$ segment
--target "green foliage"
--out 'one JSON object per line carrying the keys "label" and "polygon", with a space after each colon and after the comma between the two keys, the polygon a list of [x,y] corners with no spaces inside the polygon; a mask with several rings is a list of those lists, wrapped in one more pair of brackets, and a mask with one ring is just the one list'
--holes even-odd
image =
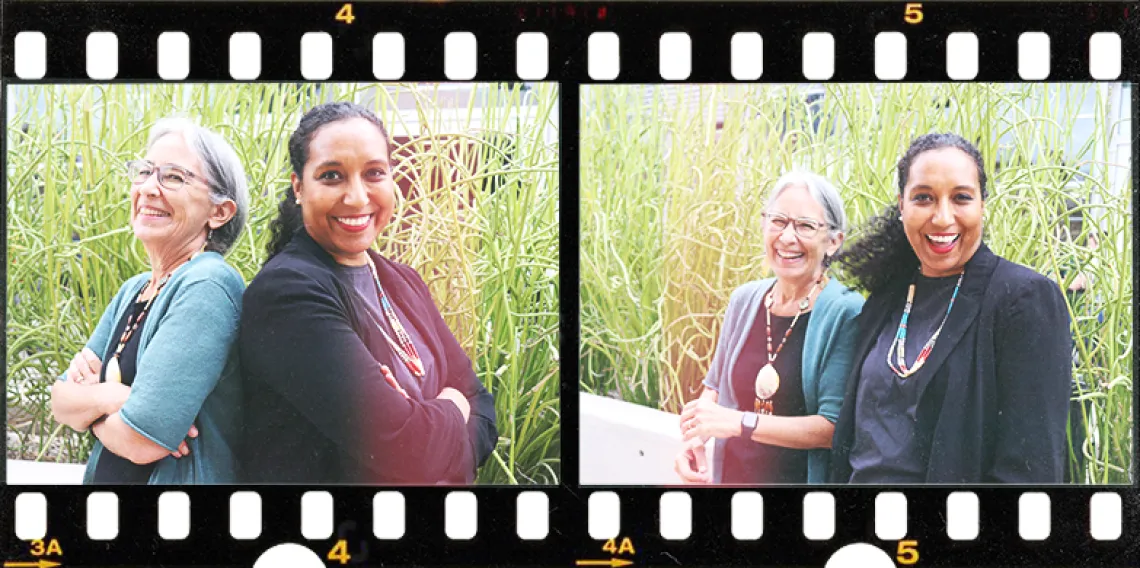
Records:
{"label": "green foliage", "polygon": [[[862,223],[896,199],[895,166],[915,135],[949,130],[976,142],[986,160],[991,194],[986,203],[985,240],[998,255],[1036,269],[1068,288],[1081,273],[1088,279],[1086,292],[1069,296],[1076,345],[1074,376],[1080,379],[1086,444],[1071,451],[1084,454],[1086,467],[1073,478],[1086,483],[1129,483],[1132,460],[1132,230],[1130,170],[1108,141],[1128,137],[1129,125],[1110,115],[1107,101],[1122,87],[1095,84],[1073,85],[914,84],[910,85],[828,85],[812,91],[803,86],[612,86],[583,88],[581,111],[581,308],[580,385],[583,390],[674,412],[697,395],[710,362],[729,295],[739,284],[769,275],[764,264],[760,214],[774,180],[792,168],[808,169],[829,178],[841,190],[849,220],[848,239],[859,239]],[[1093,231],[1100,232],[1095,247],[1088,240]]]}
{"label": "green foliage", "polygon": [[9,180],[6,208],[8,237],[7,396],[11,455],[66,461],[86,460],[92,440],[53,423],[49,406],[49,387],[93,330],[105,306],[126,278],[149,269],[145,254],[128,226],[128,188],[123,163],[142,154],[149,128],[159,117],[187,116],[217,131],[234,145],[247,169],[251,194],[249,225],[227,258],[249,282],[263,263],[270,219],[289,180],[287,141],[303,112],[329,100],[353,100],[374,108],[394,137],[395,179],[409,190],[398,201],[396,215],[376,244],[382,253],[417,268],[427,283],[444,317],[471,357],[478,375],[495,397],[500,439],[496,451],[479,473],[480,483],[556,483],[559,477],[557,85],[481,85],[467,91],[428,85],[255,84],[18,86],[9,89],[17,110],[9,119],[7,160]]}

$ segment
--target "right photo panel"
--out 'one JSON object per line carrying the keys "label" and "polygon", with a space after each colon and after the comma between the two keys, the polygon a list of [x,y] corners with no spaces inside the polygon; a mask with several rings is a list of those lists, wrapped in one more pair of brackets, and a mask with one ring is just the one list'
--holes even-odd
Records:
{"label": "right photo panel", "polygon": [[580,105],[580,478],[582,485],[961,484],[1128,484],[1133,470],[1133,288],[1132,85],[1126,83],[930,84],[582,85]]}

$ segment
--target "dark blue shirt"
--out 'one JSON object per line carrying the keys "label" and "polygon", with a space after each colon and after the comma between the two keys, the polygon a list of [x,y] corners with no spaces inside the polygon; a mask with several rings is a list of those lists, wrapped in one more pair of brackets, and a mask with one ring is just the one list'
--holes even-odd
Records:
{"label": "dark blue shirt", "polygon": [[[916,373],[904,379],[895,374],[887,364],[887,356],[906,305],[899,305],[891,314],[867,357],[863,361],[856,402],[855,436],[850,455],[852,470],[851,483],[921,483],[925,481],[933,433],[946,386],[933,378],[936,370],[926,365]],[[958,275],[940,278],[929,278],[919,275],[916,282],[914,302],[908,321],[905,356],[908,367],[913,367],[921,350],[941,324],[958,280]],[[891,351],[892,362],[898,369],[897,354]],[[932,350],[938,350],[940,346],[936,343]]]}

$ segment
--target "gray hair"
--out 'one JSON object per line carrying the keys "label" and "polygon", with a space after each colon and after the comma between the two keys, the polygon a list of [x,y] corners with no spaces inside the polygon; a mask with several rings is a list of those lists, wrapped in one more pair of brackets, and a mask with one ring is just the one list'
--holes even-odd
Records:
{"label": "gray hair", "polygon": [[205,248],[225,256],[241,234],[248,218],[249,204],[248,180],[242,163],[232,145],[216,133],[189,120],[180,118],[165,118],[157,121],[150,131],[147,147],[148,151],[160,139],[169,134],[179,134],[190,148],[196,153],[204,168],[202,174],[206,179],[211,203],[218,205],[227,200],[233,200],[237,209],[233,217],[221,227],[212,231]]}
{"label": "gray hair", "polygon": [[[841,233],[845,233],[847,229],[847,220],[843,202],[836,187],[826,179],[816,174],[806,171],[792,171],[781,176],[776,182],[765,206],[765,211],[769,210],[781,193],[790,187],[802,185],[806,187],[810,195],[824,209],[825,221],[829,227],[828,235],[834,239]],[[836,255],[842,247],[842,242],[836,251]]]}

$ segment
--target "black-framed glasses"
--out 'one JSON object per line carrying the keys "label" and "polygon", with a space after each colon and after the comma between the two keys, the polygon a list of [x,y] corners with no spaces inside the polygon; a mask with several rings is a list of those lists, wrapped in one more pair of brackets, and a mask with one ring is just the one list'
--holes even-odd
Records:
{"label": "black-framed glasses", "polygon": [[764,213],[763,217],[769,230],[776,233],[780,233],[784,231],[790,223],[793,226],[795,233],[804,238],[814,238],[821,230],[828,229],[829,225],[812,219],[804,218],[792,218],[788,216],[780,214]]}
{"label": "black-framed glasses", "polygon": [[165,190],[176,191],[181,189],[192,180],[197,179],[204,181],[201,177],[186,169],[175,165],[167,165],[157,166],[146,160],[132,160],[127,163],[127,172],[129,177],[134,185],[140,185],[157,172],[159,185]]}

